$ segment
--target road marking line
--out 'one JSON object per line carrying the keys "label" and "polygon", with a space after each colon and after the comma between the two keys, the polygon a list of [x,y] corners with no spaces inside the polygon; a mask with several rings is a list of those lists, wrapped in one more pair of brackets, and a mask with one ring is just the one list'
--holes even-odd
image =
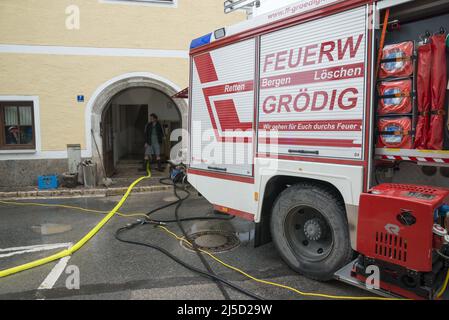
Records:
{"label": "road marking line", "polygon": [[47,290],[52,289],[61,275],[64,271],[67,266],[68,262],[71,257],[72,256],[66,256],[68,257],[61,258],[45,279],[38,288],[38,290]]}
{"label": "road marking line", "polygon": [[0,252],[20,251],[33,250],[31,249],[40,248],[51,248],[46,250],[49,250],[54,248],[67,247],[68,247],[72,245],[71,243],[58,243],[56,244],[46,244],[27,246],[16,247],[6,248],[0,248]]}
{"label": "road marking line", "polygon": [[0,258],[4,258],[9,257],[16,255],[28,253],[38,252],[43,251],[52,250],[60,248],[67,248],[71,246],[71,243],[64,243],[62,244],[58,244],[48,245],[37,247],[36,247],[26,250],[15,251],[3,254],[0,254]]}

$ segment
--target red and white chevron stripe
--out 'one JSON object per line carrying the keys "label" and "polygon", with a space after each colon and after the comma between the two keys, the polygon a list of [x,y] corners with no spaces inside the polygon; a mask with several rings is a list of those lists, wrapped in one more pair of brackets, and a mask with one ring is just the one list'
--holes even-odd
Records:
{"label": "red and white chevron stripe", "polygon": [[381,155],[377,157],[379,158],[378,159],[384,160],[397,161],[406,161],[421,162],[438,163],[445,164],[449,164],[449,158],[444,158],[416,157],[408,156],[410,157],[402,156],[385,155]]}

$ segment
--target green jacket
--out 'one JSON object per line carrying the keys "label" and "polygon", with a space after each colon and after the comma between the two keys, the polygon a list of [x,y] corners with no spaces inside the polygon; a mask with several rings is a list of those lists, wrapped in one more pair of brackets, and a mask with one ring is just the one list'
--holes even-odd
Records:
{"label": "green jacket", "polygon": [[149,145],[153,144],[152,143],[151,138],[153,129],[155,128],[159,144],[162,144],[164,136],[163,130],[161,124],[158,122],[157,121],[155,126],[152,125],[152,123],[147,123],[146,127],[145,128],[145,135],[146,143]]}

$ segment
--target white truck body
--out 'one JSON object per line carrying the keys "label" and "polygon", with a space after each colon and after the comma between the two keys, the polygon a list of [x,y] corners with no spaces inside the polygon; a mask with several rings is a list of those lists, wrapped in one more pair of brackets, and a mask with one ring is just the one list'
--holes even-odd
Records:
{"label": "white truck body", "polygon": [[359,196],[371,187],[372,168],[374,160],[373,102],[374,98],[375,49],[374,30],[379,27],[378,4],[383,8],[407,1],[388,1],[338,0],[304,1],[286,1],[286,7],[267,12],[261,7],[255,18],[224,29],[224,37],[217,39],[217,34],[210,35],[208,44],[191,50],[190,115],[189,182],[220,211],[226,212],[260,223],[263,215],[263,201],[268,195],[267,187],[275,177],[293,177],[322,182],[338,190],[346,207],[352,246],[355,250]]}
{"label": "white truck body", "polygon": [[[284,9],[290,7],[301,9],[309,9],[311,8],[315,10],[318,7],[328,5],[335,1],[323,0],[305,0],[301,1],[295,0],[261,0],[258,6],[254,6],[252,13],[252,17],[257,17],[262,15],[269,14],[276,12],[280,9]],[[379,2],[378,7],[379,9],[386,8],[408,2],[409,2],[414,0],[385,0]]]}

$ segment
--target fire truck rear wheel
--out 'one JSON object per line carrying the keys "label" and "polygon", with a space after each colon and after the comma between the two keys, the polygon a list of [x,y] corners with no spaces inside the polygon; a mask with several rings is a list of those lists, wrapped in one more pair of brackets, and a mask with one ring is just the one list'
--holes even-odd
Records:
{"label": "fire truck rear wheel", "polygon": [[312,279],[323,281],[331,280],[335,272],[349,262],[353,254],[350,243],[349,230],[343,201],[332,190],[318,184],[308,183],[302,183],[290,187],[281,193],[274,204],[271,220],[271,231],[274,243],[283,260],[294,270]]}

